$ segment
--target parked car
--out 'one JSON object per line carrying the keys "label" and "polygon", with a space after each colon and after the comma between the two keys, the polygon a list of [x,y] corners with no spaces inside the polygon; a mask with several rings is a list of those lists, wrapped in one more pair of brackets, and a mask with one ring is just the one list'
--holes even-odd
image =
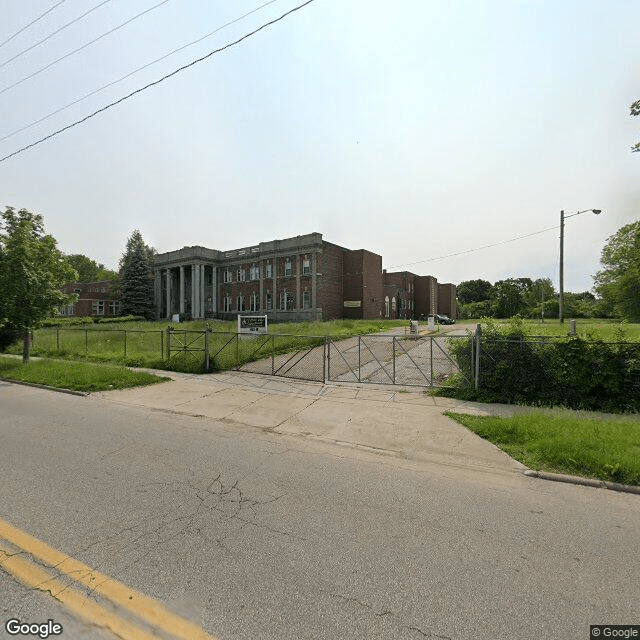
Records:
{"label": "parked car", "polygon": [[424,314],[421,314],[418,319],[421,321],[428,321],[429,318],[432,317],[434,318],[434,322],[445,325],[455,324],[455,320],[443,314],[432,314],[428,315]]}

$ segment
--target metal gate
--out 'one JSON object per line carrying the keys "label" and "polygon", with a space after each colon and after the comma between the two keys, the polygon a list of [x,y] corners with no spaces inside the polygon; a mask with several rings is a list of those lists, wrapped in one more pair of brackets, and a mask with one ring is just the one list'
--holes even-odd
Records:
{"label": "metal gate", "polygon": [[470,349],[467,342],[451,343],[459,338],[466,338],[466,336],[411,336],[403,337],[383,335],[365,335],[342,340],[329,339],[327,351],[327,380],[335,382],[350,382],[426,386],[441,386],[456,373],[468,378],[471,371],[462,371],[457,363],[458,359],[454,356],[452,347]]}

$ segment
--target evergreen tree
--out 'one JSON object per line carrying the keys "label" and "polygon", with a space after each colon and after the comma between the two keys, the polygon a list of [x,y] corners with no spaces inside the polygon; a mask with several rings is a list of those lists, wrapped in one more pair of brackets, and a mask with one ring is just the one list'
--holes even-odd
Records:
{"label": "evergreen tree", "polygon": [[148,319],[153,319],[155,314],[153,282],[152,277],[153,258],[155,250],[145,244],[139,230],[134,230],[133,234],[128,238],[125,251],[120,261],[120,294],[121,310],[124,315],[131,315],[142,316]]}

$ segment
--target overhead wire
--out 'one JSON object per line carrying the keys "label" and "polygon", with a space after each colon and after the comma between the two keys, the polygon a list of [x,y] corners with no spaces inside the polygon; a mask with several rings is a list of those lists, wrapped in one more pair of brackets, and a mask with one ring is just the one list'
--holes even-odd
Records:
{"label": "overhead wire", "polygon": [[1,158],[0,162],[4,162],[9,159],[53,137],[82,123],[138,94],[199,63],[209,58],[214,55],[232,47],[251,37],[266,28],[282,20],[286,17],[296,12],[315,1],[316,0],[309,0],[297,6],[278,17],[264,24],[234,41],[212,51],[186,64],[163,76],[157,80],[149,83],[112,102],[80,119],[36,141]]}
{"label": "overhead wire", "polygon": [[532,236],[541,234],[549,231],[558,229],[559,225],[551,227],[527,234],[522,235],[514,238],[471,249],[433,258],[416,261],[399,265],[394,265],[387,268],[392,269],[426,263],[467,254],[489,248],[509,243]]}
{"label": "overhead wire", "polygon": [[21,33],[31,26],[36,23],[53,10],[67,0],[61,0],[48,9],[38,17],[20,29],[7,39],[0,44],[0,48],[5,45],[16,37]]}
{"label": "overhead wire", "polygon": [[101,2],[82,14],[54,31],[39,41],[16,54],[12,57],[1,63],[0,64],[0,68],[2,68],[13,61],[40,45],[70,26],[76,23],[85,17],[105,4],[113,0],[103,0]]}
{"label": "overhead wire", "polygon": [[278,0],[269,0],[256,8],[226,23],[193,41],[183,45],[143,65],[121,77],[102,86],[86,94],[34,121],[1,137],[0,142],[5,140],[40,123],[61,112],[112,86],[117,84],[147,68],[208,38],[223,29],[243,19]]}
{"label": "overhead wire", "polygon": [[156,9],[170,1],[171,0],[160,0],[162,1],[132,17],[119,25],[100,35],[94,39],[78,48],[64,55],[34,72],[7,86],[0,90],[0,95],[30,79],[57,64],[63,60],[79,52],[105,37],[111,34],[144,15]]}

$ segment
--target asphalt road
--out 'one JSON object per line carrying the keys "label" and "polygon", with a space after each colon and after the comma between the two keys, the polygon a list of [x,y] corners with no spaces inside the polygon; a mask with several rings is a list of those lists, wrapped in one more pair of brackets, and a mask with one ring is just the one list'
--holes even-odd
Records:
{"label": "asphalt road", "polygon": [[[82,570],[66,571],[64,563],[31,561],[36,570],[45,569],[70,586],[53,599],[45,587],[25,586],[2,558],[27,557],[23,533],[103,575],[81,597],[99,602],[110,616],[135,618],[99,595],[107,576],[130,589],[133,604],[153,597],[169,612],[219,639],[419,639],[589,639],[589,624],[640,624],[640,496],[542,481],[513,473],[484,472],[462,466],[410,461],[211,419],[121,405],[103,398],[73,396],[0,383],[0,540],[13,527],[17,533],[0,554],[0,638],[10,637],[3,624],[11,618],[39,622],[51,619],[64,625],[63,640],[114,638],[101,624],[79,619],[65,599]],[[150,625],[152,637],[177,638],[165,624]]]}

